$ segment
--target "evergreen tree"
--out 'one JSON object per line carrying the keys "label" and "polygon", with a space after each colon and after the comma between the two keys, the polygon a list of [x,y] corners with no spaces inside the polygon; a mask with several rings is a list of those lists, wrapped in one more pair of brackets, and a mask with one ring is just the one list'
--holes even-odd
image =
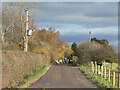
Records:
{"label": "evergreen tree", "polygon": [[72,46],[71,44],[71,49],[75,52],[72,54],[76,56],[77,50],[77,46],[76,42],[73,42]]}
{"label": "evergreen tree", "polygon": [[108,40],[104,39],[101,40],[97,39],[95,37],[90,40],[93,41],[100,43],[98,44],[108,45],[109,44]]}

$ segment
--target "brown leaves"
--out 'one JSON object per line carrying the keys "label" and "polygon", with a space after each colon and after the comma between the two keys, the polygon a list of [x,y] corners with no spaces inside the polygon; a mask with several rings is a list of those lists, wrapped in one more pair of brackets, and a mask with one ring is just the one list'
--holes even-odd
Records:
{"label": "brown leaves", "polygon": [[92,43],[87,42],[85,43],[79,44],[77,51],[77,55],[79,58],[81,62],[85,62],[89,63],[91,60],[96,61],[100,62],[99,63],[103,61],[104,60],[106,60],[108,62],[116,62],[117,60],[117,53],[116,55],[115,51],[112,46],[109,45],[105,46],[96,42],[92,42]]}
{"label": "brown leaves", "polygon": [[[49,30],[44,29],[40,30],[37,30],[37,31],[33,33],[33,35],[29,41],[30,42],[33,44],[37,45],[36,46],[33,51],[34,52],[40,53],[44,52],[44,55],[45,53],[47,57],[53,57],[52,59],[64,58],[65,57],[69,56],[72,52],[71,47],[70,49],[70,44],[67,42],[63,41],[59,39],[59,33],[60,35],[59,31],[55,32],[55,31],[51,29]],[[51,54],[46,53],[48,52]]]}

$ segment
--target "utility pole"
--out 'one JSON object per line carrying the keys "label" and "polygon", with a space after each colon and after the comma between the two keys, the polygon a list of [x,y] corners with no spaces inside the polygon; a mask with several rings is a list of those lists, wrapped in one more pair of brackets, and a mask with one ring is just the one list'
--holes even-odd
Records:
{"label": "utility pole", "polygon": [[27,36],[28,30],[28,9],[29,8],[25,9],[26,19],[26,27],[25,38],[24,51],[27,52],[28,44],[28,34]]}
{"label": "utility pole", "polygon": [[91,42],[91,31],[89,31],[89,42]]}

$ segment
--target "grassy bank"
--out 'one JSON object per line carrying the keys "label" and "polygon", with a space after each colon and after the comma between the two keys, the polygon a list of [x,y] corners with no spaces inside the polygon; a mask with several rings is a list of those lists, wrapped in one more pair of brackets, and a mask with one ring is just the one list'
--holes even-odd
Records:
{"label": "grassy bank", "polygon": [[[100,75],[96,74],[91,71],[91,66],[89,65],[85,65],[87,66],[83,65],[85,66],[81,65],[80,68],[86,75],[88,79],[89,78],[94,85],[99,88],[113,88],[112,84],[112,80],[111,82],[108,82],[108,79],[104,80],[106,79],[100,77]],[[117,87],[118,86],[114,87],[117,88]]]}
{"label": "grassy bank", "polygon": [[17,86],[16,88],[26,88],[30,87],[32,83],[36,82],[38,80],[48,71],[51,66],[50,64],[49,66],[45,66],[42,68],[40,68],[36,70],[31,74],[27,75],[24,79],[24,81],[20,82]]}
{"label": "grassy bank", "polygon": [[24,80],[24,77],[32,73],[37,69],[35,68],[43,68],[41,67],[49,65],[49,62],[47,58],[42,55],[44,54],[38,54],[31,52],[27,52],[27,53],[23,51],[5,51],[7,52],[3,52],[2,55],[2,88],[9,88],[16,87],[19,83],[20,82]]}

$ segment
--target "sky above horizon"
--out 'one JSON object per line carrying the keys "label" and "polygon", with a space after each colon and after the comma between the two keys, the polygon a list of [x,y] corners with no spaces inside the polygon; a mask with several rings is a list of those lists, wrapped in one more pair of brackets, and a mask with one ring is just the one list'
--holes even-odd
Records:
{"label": "sky above horizon", "polygon": [[37,8],[35,12],[33,13],[35,14],[34,17],[35,22],[39,27],[40,28],[44,28],[48,29],[49,27],[53,27],[57,30],[55,31],[60,31],[60,38],[63,40],[70,42],[70,43],[75,42],[79,43],[89,41],[89,31],[93,32],[92,33],[92,37],[95,37],[99,39],[106,39],[113,45],[118,46],[118,3],[116,2],[62,2],[36,2],[38,3],[34,3],[35,7]]}
{"label": "sky above horizon", "polygon": [[88,2],[90,3],[84,2],[75,2],[77,3],[69,2],[70,3],[64,2],[63,3],[57,2],[59,3],[51,2],[44,2],[40,3],[37,3],[37,8],[38,6],[37,12],[35,16],[35,20],[39,26],[41,28],[45,28],[54,27],[55,29],[60,31],[60,38],[71,43],[73,42],[77,42],[77,43],[89,41],[89,31],[93,32],[92,33],[92,37],[95,37],[99,39],[107,39],[110,43],[116,46],[117,46],[118,42],[118,3],[116,2]]}

